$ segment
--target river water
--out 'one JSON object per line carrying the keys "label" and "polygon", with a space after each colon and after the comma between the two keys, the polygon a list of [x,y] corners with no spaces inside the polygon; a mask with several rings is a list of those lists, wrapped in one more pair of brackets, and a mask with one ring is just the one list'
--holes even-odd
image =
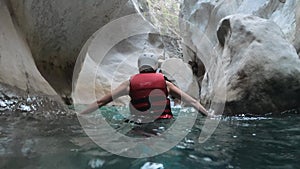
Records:
{"label": "river water", "polygon": [[188,135],[176,146],[170,150],[160,155],[147,158],[136,159],[123,157],[112,154],[102,149],[96,144],[86,135],[78,121],[76,116],[64,116],[53,118],[35,118],[32,116],[20,116],[8,117],[0,116],[0,169],[88,169],[92,168],[113,169],[150,169],[154,168],[175,169],[215,169],[234,168],[238,169],[251,168],[259,168],[263,169],[270,168],[282,168],[286,169],[299,168],[300,148],[300,115],[296,112],[284,114],[280,117],[269,116],[259,117],[240,116],[238,117],[222,117],[220,123],[212,136],[204,143],[199,144],[196,140],[199,135],[204,121],[203,117],[199,116],[194,126]]}

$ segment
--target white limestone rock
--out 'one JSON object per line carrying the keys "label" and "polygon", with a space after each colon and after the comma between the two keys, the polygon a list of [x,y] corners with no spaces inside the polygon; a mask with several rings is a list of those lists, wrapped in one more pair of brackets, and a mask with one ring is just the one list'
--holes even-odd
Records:
{"label": "white limestone rock", "polygon": [[228,114],[243,113],[251,113],[256,114],[274,112],[274,113],[298,107],[300,102],[300,61],[294,47],[288,41],[278,25],[271,21],[254,16],[246,15],[239,15],[235,14],[224,18],[221,22],[218,32],[222,32],[218,37],[220,44],[224,44],[222,54],[219,59],[223,60],[225,73],[225,79],[227,83],[226,94],[227,92],[226,110]]}
{"label": "white limestone rock", "polygon": [[181,59],[175,58],[164,60],[161,66],[162,73],[173,83],[177,86],[183,91],[187,93],[193,97],[197,99],[199,99],[199,87],[196,78],[194,76],[190,66],[186,63],[184,63]]}
{"label": "white limestone rock", "polygon": [[53,96],[57,95],[53,89],[43,77],[35,65],[31,52],[23,36],[18,27],[14,23],[7,6],[5,2],[1,0],[0,3],[0,66],[0,83],[16,87],[22,90],[27,91],[28,94],[33,93],[40,93]]}
{"label": "white limestone rock", "polygon": [[236,14],[247,14],[256,16],[274,21],[282,30],[285,36],[291,44],[293,44],[298,52],[300,47],[299,42],[299,31],[300,21],[299,19],[300,15],[299,11],[300,3],[299,1],[291,0],[287,0],[283,1],[279,0],[262,0],[258,1],[248,0],[235,1],[229,0],[224,0],[220,1],[216,0],[185,0],[182,5],[182,15],[184,19],[190,22],[198,27],[211,41],[214,44],[218,43],[216,36],[216,32],[219,21],[223,18],[229,15]]}
{"label": "white limestone rock", "polygon": [[[243,113],[258,113],[276,112],[297,107],[299,107],[299,81],[299,56],[295,55],[300,51],[299,27],[300,23],[299,16],[300,2],[293,0],[278,1],[264,0],[260,1],[244,0],[238,1],[224,0],[220,1],[216,0],[184,0],[181,13],[185,20],[189,22],[198,29],[197,31],[185,29],[187,35],[183,40],[189,44],[183,51],[185,60],[190,60],[197,63],[198,67],[205,66],[206,73],[198,75],[198,80],[202,81],[201,96],[204,103],[209,103],[213,97],[222,102],[221,96],[227,95],[226,110],[228,114]],[[227,80],[228,81],[226,92],[222,93],[219,86]],[[241,16],[243,15],[252,15],[251,17]],[[227,16],[232,16],[226,20]]]}
{"label": "white limestone rock", "polygon": [[28,1],[12,0],[8,0],[11,7],[10,11],[16,19],[16,22],[20,27],[26,38],[29,45],[35,61],[41,73],[55,89],[60,95],[68,95],[71,91],[71,84],[74,65],[77,57],[84,43],[88,40],[90,36],[100,28],[109,22],[121,16],[136,12],[128,0],[78,0],[74,1],[66,0],[32,0]]}

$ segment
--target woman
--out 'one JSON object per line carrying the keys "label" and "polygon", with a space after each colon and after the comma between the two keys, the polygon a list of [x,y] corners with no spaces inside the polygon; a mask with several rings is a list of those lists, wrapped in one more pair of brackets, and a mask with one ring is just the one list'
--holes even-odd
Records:
{"label": "woman", "polygon": [[124,82],[111,92],[88,106],[89,107],[79,114],[84,114],[92,112],[114,100],[112,98],[117,98],[125,95],[129,95],[131,99],[130,104],[130,109],[132,116],[130,120],[132,120],[137,123],[147,123],[152,122],[159,119],[169,119],[173,118],[170,105],[170,101],[168,97],[170,95],[181,100],[197,109],[201,113],[206,116],[208,115],[207,110],[196,100],[181,90],[173,84],[164,78],[163,74],[156,72],[158,68],[158,59],[156,55],[150,53],[141,55],[138,59],[139,74],[133,75],[129,80]]}

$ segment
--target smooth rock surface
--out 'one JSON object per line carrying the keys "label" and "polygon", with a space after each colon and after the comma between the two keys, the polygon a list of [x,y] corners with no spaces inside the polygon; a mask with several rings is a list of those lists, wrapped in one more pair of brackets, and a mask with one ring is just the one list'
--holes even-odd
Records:
{"label": "smooth rock surface", "polygon": [[236,14],[248,14],[271,20],[275,22],[282,30],[285,36],[291,44],[293,44],[298,52],[299,48],[299,34],[296,33],[299,32],[300,21],[299,18],[299,9],[300,5],[299,1],[291,0],[282,1],[278,0],[263,0],[259,1],[245,0],[240,1],[224,0],[220,1],[212,0],[184,0],[182,7],[182,15],[185,20],[189,21],[198,27],[211,41],[214,44],[218,43],[216,36],[216,31],[218,27],[219,21],[223,18],[229,15]]}
{"label": "smooth rock surface", "polygon": [[227,92],[226,110],[225,112],[229,114],[242,113],[249,113],[256,114],[272,112],[277,113],[288,109],[297,108],[300,103],[300,61],[295,49],[285,37],[280,28],[274,22],[254,16],[242,15],[234,15],[226,17],[222,20],[218,32],[224,32],[225,34],[219,36],[220,43],[224,45],[223,51],[220,57],[224,62],[225,68],[225,78],[227,83],[226,94]]}
{"label": "smooth rock surface", "polygon": [[135,12],[129,0],[81,0],[77,1],[63,0],[34,0],[30,1],[8,0],[11,11],[15,17],[17,22],[25,36],[35,60],[37,66],[42,74],[60,95],[69,95],[71,91],[71,84],[74,65],[77,57],[84,43],[88,40],[90,36],[100,28],[109,22],[119,17]]}
{"label": "smooth rock surface", "polygon": [[[299,16],[299,1],[290,0],[282,1],[272,1],[268,0],[256,1],[245,0],[241,1],[237,1],[225,0],[221,1],[209,0],[193,0],[195,1],[184,0],[181,13],[184,19],[199,29],[196,32],[192,29],[183,29],[188,36],[184,36],[184,41],[188,42],[183,51],[185,60],[194,62],[200,67],[205,65],[206,73],[198,74],[198,78],[201,83],[201,97],[203,102],[209,104],[213,97],[222,102],[222,100],[217,97],[226,95],[227,99],[226,104],[226,114],[255,113],[279,112],[288,109],[292,109],[300,106],[299,91],[299,55],[299,28],[300,23]],[[219,86],[223,83],[226,83],[227,87],[223,92]],[[223,19],[231,15],[234,21]],[[254,15],[250,17],[242,17],[241,14]]]}
{"label": "smooth rock surface", "polygon": [[57,95],[54,90],[43,77],[38,70],[32,57],[31,51],[26,42],[19,28],[15,25],[7,6],[5,2],[1,0],[0,3],[0,66],[0,83],[1,83],[15,87],[25,91],[29,94],[37,93],[41,93],[47,95]]}
{"label": "smooth rock surface", "polygon": [[[267,0],[256,1],[248,0],[237,1],[227,0],[218,1],[214,0],[186,0],[182,2],[181,13],[184,22],[188,22],[199,29],[196,31],[184,30],[188,36],[183,38],[186,41],[193,41],[183,48],[184,56],[186,62],[191,61],[197,63],[197,67],[203,67],[203,56],[209,56],[212,50],[217,50],[218,41],[216,32],[221,19],[229,15],[236,14],[250,14],[274,21],[282,30],[285,36],[296,49],[299,54],[300,48],[300,40],[299,28],[300,24],[299,13],[300,5],[299,1],[291,0],[282,1],[276,0],[275,1]],[[204,40],[207,42],[201,42],[193,40],[194,37],[199,36],[199,34],[209,40]],[[204,72],[197,75],[200,82],[203,78]],[[210,48],[206,49],[207,43],[211,43]],[[195,44],[204,43],[204,45],[198,45],[196,48]]]}

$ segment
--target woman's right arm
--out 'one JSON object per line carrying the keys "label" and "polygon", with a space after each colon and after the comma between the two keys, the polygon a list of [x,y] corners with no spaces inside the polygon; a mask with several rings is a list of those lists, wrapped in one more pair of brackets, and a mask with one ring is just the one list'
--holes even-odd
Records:
{"label": "woman's right arm", "polygon": [[90,113],[95,111],[99,108],[113,101],[113,98],[115,98],[115,99],[121,96],[123,96],[129,93],[129,81],[125,81],[110,93],[104,96],[100,99],[96,101],[89,105],[86,109],[79,113],[80,114],[85,114]]}

